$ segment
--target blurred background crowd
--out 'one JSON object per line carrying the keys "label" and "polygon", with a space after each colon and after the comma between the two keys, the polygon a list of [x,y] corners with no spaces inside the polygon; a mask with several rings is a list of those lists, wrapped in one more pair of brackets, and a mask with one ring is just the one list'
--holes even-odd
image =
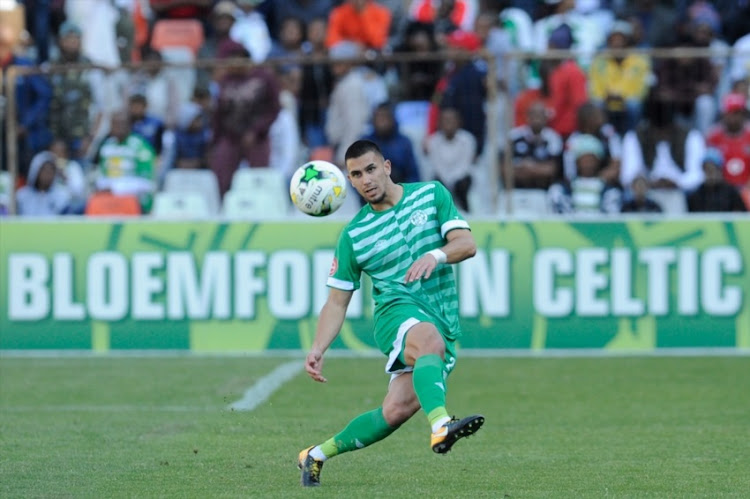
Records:
{"label": "blurred background crowd", "polygon": [[[219,215],[232,209],[245,214],[267,212],[274,198],[287,199],[284,186],[297,166],[312,158],[343,164],[344,149],[355,139],[367,138],[377,143],[392,162],[395,181],[441,180],[452,192],[460,209],[470,214],[495,215],[490,199],[497,188],[513,197],[512,210],[537,214],[605,214],[625,212],[691,212],[746,211],[750,206],[750,129],[748,99],[750,76],[750,0],[113,0],[0,0],[0,60],[3,76],[0,212],[27,216],[168,213],[168,191],[190,191],[199,194],[194,214]],[[237,179],[255,173],[283,181],[244,183]]]}

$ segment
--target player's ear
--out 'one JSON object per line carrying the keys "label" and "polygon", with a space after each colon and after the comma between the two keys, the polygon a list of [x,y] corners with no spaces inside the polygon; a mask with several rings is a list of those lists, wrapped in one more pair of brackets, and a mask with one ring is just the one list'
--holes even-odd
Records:
{"label": "player's ear", "polygon": [[386,159],[384,162],[384,169],[387,175],[390,175],[391,173],[391,165],[392,167],[390,160]]}

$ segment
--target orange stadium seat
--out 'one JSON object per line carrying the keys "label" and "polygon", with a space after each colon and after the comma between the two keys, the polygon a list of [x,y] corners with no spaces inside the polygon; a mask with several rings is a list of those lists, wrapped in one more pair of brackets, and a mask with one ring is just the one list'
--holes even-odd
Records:
{"label": "orange stadium seat", "polygon": [[185,47],[190,49],[194,55],[198,52],[199,48],[204,44],[204,38],[203,27],[199,21],[194,19],[165,19],[156,22],[152,30],[151,48],[158,51],[175,47]]}
{"label": "orange stadium seat", "polygon": [[85,213],[88,216],[138,216],[142,213],[140,204],[138,198],[132,195],[117,195],[107,192],[100,192],[92,195],[89,199],[86,206]]}

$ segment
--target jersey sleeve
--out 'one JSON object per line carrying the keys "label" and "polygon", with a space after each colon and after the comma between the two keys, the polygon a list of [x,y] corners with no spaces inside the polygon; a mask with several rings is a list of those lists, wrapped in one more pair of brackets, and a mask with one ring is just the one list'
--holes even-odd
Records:
{"label": "jersey sleeve", "polygon": [[441,237],[445,238],[447,233],[454,229],[470,229],[469,224],[458,211],[454,203],[451,195],[447,188],[440,182],[436,182],[435,197],[435,201],[437,213],[437,217],[440,227]]}
{"label": "jersey sleeve", "polygon": [[345,229],[340,235],[331,268],[327,282],[327,286],[345,291],[353,291],[360,288],[361,273],[361,269],[355,258],[352,241]]}

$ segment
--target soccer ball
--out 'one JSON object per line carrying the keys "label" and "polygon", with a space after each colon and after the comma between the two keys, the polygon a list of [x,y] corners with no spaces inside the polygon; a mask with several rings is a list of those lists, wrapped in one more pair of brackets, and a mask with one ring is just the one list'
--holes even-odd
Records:
{"label": "soccer ball", "polygon": [[309,215],[319,217],[329,215],[341,207],[345,199],[347,191],[346,178],[339,167],[331,163],[320,160],[313,160],[299,167],[293,175],[290,184],[290,194],[293,204],[301,211]]}

